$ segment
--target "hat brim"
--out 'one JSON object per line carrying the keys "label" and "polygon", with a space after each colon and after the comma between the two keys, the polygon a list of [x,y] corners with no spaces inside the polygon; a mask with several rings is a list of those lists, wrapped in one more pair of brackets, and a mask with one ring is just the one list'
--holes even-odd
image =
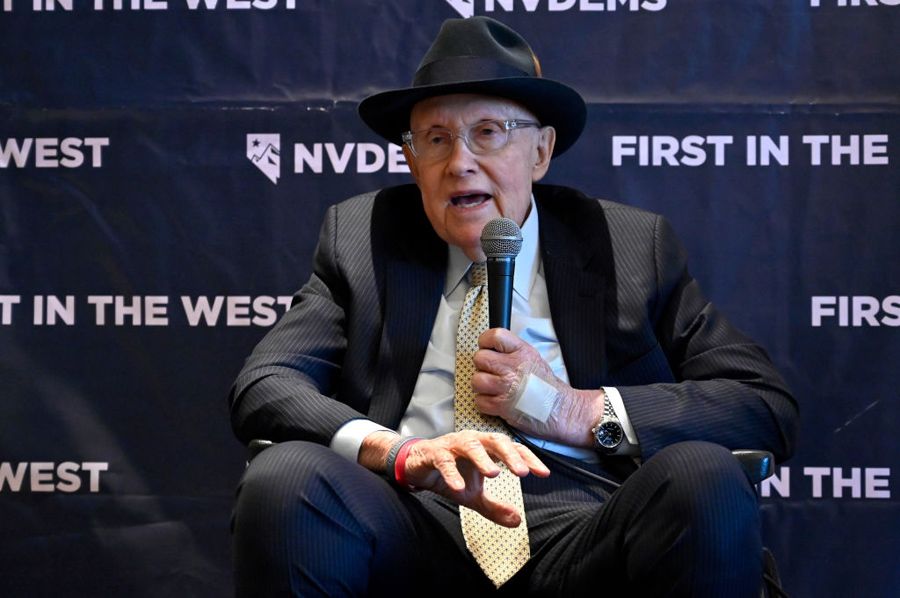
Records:
{"label": "hat brim", "polygon": [[410,128],[410,113],[415,104],[430,97],[453,94],[468,93],[501,97],[518,102],[531,111],[542,125],[555,127],[556,139],[553,155],[558,156],[567,150],[577,139],[583,130],[586,120],[586,108],[583,98],[573,89],[556,81],[535,77],[509,77],[487,80],[458,82],[414,87],[377,93],[364,99],[359,105],[358,112],[363,121],[377,134],[391,142],[402,145],[401,135]]}

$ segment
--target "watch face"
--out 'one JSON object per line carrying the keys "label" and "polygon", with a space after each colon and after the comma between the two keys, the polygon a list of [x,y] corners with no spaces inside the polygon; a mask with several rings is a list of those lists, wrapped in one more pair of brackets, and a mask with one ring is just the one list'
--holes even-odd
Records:
{"label": "watch face", "polygon": [[604,448],[611,449],[616,447],[622,442],[624,435],[623,429],[619,423],[614,421],[608,421],[602,423],[596,428],[595,437],[599,445]]}

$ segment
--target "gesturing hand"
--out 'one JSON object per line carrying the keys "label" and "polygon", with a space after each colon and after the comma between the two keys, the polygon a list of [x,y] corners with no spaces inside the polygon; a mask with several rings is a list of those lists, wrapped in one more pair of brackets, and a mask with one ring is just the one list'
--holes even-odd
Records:
{"label": "gesturing hand", "polygon": [[542,477],[550,476],[550,470],[527,448],[501,433],[487,433],[471,431],[461,431],[418,442],[412,447],[405,463],[405,479],[415,487],[429,490],[446,497],[460,505],[472,509],[491,521],[507,527],[517,527],[522,518],[513,505],[497,501],[484,492],[484,477],[495,478],[501,470],[494,460],[504,463],[516,476],[523,477],[530,473]]}

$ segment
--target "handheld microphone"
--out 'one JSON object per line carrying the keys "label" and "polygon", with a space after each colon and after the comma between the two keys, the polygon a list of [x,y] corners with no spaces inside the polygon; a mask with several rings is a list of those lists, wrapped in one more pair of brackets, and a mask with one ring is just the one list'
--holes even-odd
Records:
{"label": "handheld microphone", "polygon": [[491,220],[485,225],[481,234],[482,249],[487,259],[488,292],[489,304],[489,324],[491,328],[510,328],[515,259],[521,249],[522,239],[520,228],[513,220],[501,217]]}

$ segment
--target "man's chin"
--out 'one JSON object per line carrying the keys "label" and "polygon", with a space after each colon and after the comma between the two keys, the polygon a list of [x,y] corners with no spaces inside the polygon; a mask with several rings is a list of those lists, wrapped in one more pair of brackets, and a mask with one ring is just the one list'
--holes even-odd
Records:
{"label": "man's chin", "polygon": [[473,262],[482,262],[486,261],[486,257],[481,248],[480,243],[477,248],[472,247],[468,248],[463,248],[465,255]]}
{"label": "man's chin", "polygon": [[492,216],[482,221],[474,222],[467,226],[464,235],[460,235],[450,239],[450,243],[460,248],[470,260],[480,262],[486,259],[481,246],[481,234],[485,225],[496,216]]}

